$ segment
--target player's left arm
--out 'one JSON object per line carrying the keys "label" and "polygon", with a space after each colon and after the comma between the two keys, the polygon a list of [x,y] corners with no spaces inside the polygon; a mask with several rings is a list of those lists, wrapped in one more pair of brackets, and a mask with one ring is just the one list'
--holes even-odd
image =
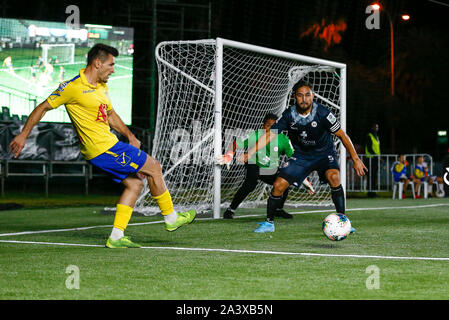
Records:
{"label": "player's left arm", "polygon": [[351,140],[349,136],[340,128],[339,130],[334,133],[341,141],[348,152],[349,152],[350,156],[354,163],[354,169],[356,172],[358,176],[363,176],[368,170],[358,156]]}
{"label": "player's left arm", "polygon": [[117,113],[111,107],[111,109],[107,111],[108,116],[108,120],[110,127],[119,133],[128,138],[129,142],[129,144],[139,149],[140,149],[141,143],[129,129],[124,123]]}

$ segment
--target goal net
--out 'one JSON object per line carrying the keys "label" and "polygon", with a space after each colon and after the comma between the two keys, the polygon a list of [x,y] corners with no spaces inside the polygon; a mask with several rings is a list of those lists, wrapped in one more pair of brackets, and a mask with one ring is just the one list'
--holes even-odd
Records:
{"label": "goal net", "polygon": [[[216,158],[225,152],[233,140],[261,127],[264,116],[268,113],[274,113],[279,116],[292,102],[292,87],[298,80],[303,79],[311,83],[316,94],[315,100],[329,108],[340,120],[345,130],[344,106],[345,94],[345,65],[337,63],[222,39],[210,40],[163,42],[157,46],[156,53],[159,75],[159,97],[156,126],[152,154],[162,165],[164,177],[176,209],[181,210],[194,208],[201,211],[213,210],[215,219],[219,217],[221,208],[228,206],[245,177],[245,166],[235,160],[229,169],[216,165]],[[303,186],[292,187],[285,206],[327,206],[332,205],[328,184],[320,184],[317,173],[313,172],[309,178],[317,193],[311,197]],[[264,205],[272,187],[260,182],[258,186],[245,200],[241,207]],[[135,210],[147,214],[160,212],[146,185],[137,202]],[[335,142],[343,177],[345,168],[345,154],[336,138]],[[238,150],[235,159],[245,150]],[[346,179],[342,179],[343,187]]]}
{"label": "goal net", "polygon": [[42,58],[44,62],[49,62],[50,57],[52,59],[51,63],[68,63],[73,64],[75,60],[75,44],[71,43],[71,44],[41,44],[42,52]]}

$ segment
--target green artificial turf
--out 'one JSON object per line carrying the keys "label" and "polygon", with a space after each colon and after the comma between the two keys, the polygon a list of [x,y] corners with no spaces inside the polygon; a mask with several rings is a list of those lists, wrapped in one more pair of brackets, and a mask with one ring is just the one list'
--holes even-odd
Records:
{"label": "green artificial turf", "polygon": [[[234,220],[217,220],[201,216],[192,224],[171,233],[165,231],[161,216],[146,217],[133,216],[125,233],[146,248],[136,249],[107,249],[102,247],[110,233],[114,215],[101,214],[102,206],[25,209],[0,212],[0,241],[21,241],[20,243],[0,242],[0,299],[174,299],[185,300],[220,299],[279,300],[320,299],[448,299],[449,260],[432,260],[427,258],[449,258],[448,250],[449,198],[424,200],[348,199],[347,212],[357,232],[341,242],[331,242],[321,232],[321,221],[329,212],[298,209],[287,209],[295,215],[291,220],[276,219],[276,232],[267,234],[257,234],[252,232],[265,217],[265,209],[239,209]],[[70,289],[65,286],[70,274],[70,265],[79,269],[79,289]],[[49,232],[13,235],[4,234],[40,230],[54,230]],[[378,270],[378,289],[370,287],[375,275],[371,270]],[[55,231],[63,229],[90,227],[89,229]],[[65,247],[57,244],[73,244]]]}

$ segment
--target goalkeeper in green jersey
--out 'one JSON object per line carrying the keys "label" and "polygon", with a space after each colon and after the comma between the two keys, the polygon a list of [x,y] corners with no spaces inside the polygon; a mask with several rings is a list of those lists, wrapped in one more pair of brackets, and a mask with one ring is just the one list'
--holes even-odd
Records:
{"label": "goalkeeper in green jersey", "polygon": [[[272,142],[249,159],[245,152],[244,156],[246,172],[246,177],[243,183],[236,193],[229,207],[224,213],[223,219],[232,219],[235,211],[243,201],[256,187],[259,180],[271,185],[273,184],[277,176],[277,171],[279,164],[280,157],[284,154],[290,157],[294,154],[294,150],[290,141],[287,136],[283,134],[279,134]],[[271,126],[276,122],[277,118],[276,114],[268,113],[263,120],[262,130],[255,130],[243,138],[236,139],[226,154],[219,159],[218,163],[229,165],[233,158],[237,148],[243,149],[247,149],[252,147],[265,132],[269,136]],[[276,216],[289,219],[293,216],[288,213],[282,208],[288,195],[288,188],[282,196],[282,205],[277,211]],[[315,193],[311,184],[306,177],[303,182],[311,195]]]}

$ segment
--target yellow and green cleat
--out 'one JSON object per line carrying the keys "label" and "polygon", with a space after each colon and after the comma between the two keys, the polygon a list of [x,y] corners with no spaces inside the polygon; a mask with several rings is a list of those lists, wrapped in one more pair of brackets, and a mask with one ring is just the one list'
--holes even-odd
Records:
{"label": "yellow and green cleat", "polygon": [[177,219],[173,224],[169,224],[165,223],[165,227],[167,231],[171,232],[176,230],[180,227],[184,225],[192,223],[196,216],[196,211],[194,210],[189,210],[189,211],[178,213],[178,215]]}
{"label": "yellow and green cleat", "polygon": [[113,240],[109,237],[106,243],[106,247],[111,248],[139,248],[142,246],[138,244],[133,242],[132,242],[128,236],[125,236],[117,240]]}

